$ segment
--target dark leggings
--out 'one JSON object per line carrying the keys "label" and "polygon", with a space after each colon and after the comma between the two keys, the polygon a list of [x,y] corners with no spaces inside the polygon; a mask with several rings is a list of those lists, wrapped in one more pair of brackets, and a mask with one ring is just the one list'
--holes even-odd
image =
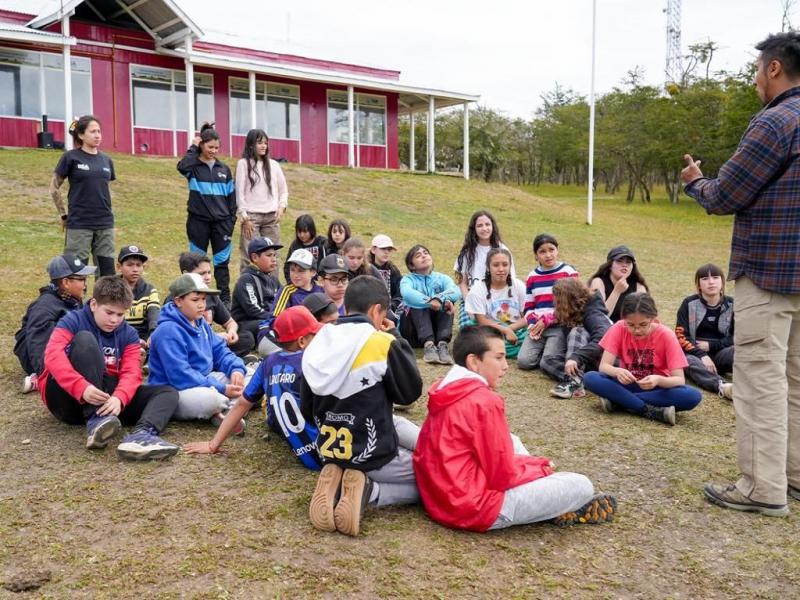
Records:
{"label": "dark leggings", "polygon": [[[165,429],[178,404],[178,393],[172,387],[164,385],[153,386],[141,385],[127,406],[123,406],[119,419],[125,425],[142,425],[153,426],[159,433]],[[118,378],[106,374],[104,357],[95,337],[88,330],[76,333],[71,343],[69,359],[74,369],[94,386],[110,394],[116,389]],[[99,407],[88,403],[80,403],[60,386],[52,375],[48,379],[45,395],[47,407],[59,421],[73,425],[83,425],[95,412]]]}
{"label": "dark leggings", "polygon": [[600,372],[590,372],[585,374],[584,381],[585,387],[597,395],[606,398],[614,404],[635,413],[643,413],[645,405],[658,406],[674,406],[676,411],[686,411],[691,410],[699,404],[702,398],[701,393],[695,388],[685,385],[667,388],[657,387],[651,390],[643,390],[636,383],[625,385],[621,384],[614,378]]}
{"label": "dark leggings", "polygon": [[423,344],[429,341],[436,343],[443,341],[448,343],[452,337],[453,321],[453,315],[445,311],[434,311],[430,309],[416,309],[410,308],[409,315],[411,320],[419,342]]}

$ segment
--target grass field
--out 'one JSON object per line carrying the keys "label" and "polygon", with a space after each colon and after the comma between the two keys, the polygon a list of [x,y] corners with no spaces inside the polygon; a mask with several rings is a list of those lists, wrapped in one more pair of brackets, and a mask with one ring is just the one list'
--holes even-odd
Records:
{"label": "grass field", "polygon": [[[549,398],[550,383],[540,374],[510,370],[502,385],[510,425],[532,452],[552,457],[560,469],[586,473],[601,490],[617,494],[620,514],[613,524],[559,529],[544,524],[481,535],[448,530],[430,521],[419,506],[367,513],[357,539],[315,531],[308,522],[307,507],[316,476],[297,464],[279,439],[264,440],[262,419],[251,415],[246,437],[227,441],[227,455],[203,457],[180,455],[162,464],[122,464],[111,449],[90,453],[84,449],[85,431],[59,424],[34,397],[19,393],[22,373],[11,349],[21,313],[46,279],[44,264],[62,249],[63,238],[46,187],[57,157],[53,152],[0,150],[0,174],[6,190],[0,222],[0,403],[0,569],[0,596],[70,598],[243,598],[247,597],[536,598],[797,598],[800,591],[800,503],[788,519],[773,519],[720,510],[703,502],[702,484],[736,477],[733,410],[729,403],[707,394],[697,410],[679,416],[676,428],[620,414],[601,414],[595,397],[569,401]],[[520,189],[441,176],[285,166],[291,196],[282,234],[288,244],[294,218],[303,211],[313,214],[322,233],[333,216],[347,218],[357,235],[368,240],[376,233],[389,233],[402,252],[418,241],[430,245],[438,269],[449,273],[471,212],[482,207],[494,212],[522,277],[533,265],[530,243],[536,233],[548,230],[560,239],[562,257],[588,276],[604,259],[608,248],[621,242],[631,246],[669,327],[681,298],[692,291],[693,269],[708,260],[727,266],[731,219],[708,216],[686,197],[675,207],[658,197],[648,205],[597,196],[593,227],[586,226],[583,190],[551,187]],[[185,186],[171,160],[114,156],[119,180],[113,185],[118,245],[137,242],[150,253],[147,276],[163,291],[176,273],[176,256],[185,246]],[[207,424],[171,424],[164,436],[179,443],[210,438],[213,432]],[[408,415],[420,424],[427,413],[424,394]],[[420,363],[426,387],[445,370]],[[5,590],[26,581],[41,586],[21,595]]]}

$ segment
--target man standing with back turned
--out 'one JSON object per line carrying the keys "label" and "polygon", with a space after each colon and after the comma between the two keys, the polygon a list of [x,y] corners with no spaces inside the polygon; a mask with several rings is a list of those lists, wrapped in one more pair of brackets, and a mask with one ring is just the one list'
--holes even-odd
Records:
{"label": "man standing with back turned", "polygon": [[800,501],[800,125],[800,33],[792,32],[771,35],[755,47],[760,53],[754,83],[764,107],[751,121],[734,155],[721,167],[717,179],[704,178],[697,163],[688,155],[681,175],[686,193],[712,214],[735,214],[731,247],[730,278],[735,280],[735,318],[734,399],[738,463],[742,476],[735,484],[708,484],[703,491],[708,501],[726,508],[778,516],[788,516],[787,494]]}

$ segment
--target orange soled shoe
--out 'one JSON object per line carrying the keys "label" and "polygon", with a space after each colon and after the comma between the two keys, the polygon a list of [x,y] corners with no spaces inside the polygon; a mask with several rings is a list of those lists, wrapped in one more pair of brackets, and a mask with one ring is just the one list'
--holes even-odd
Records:
{"label": "orange soled shoe", "polygon": [[372,488],[372,483],[364,472],[352,469],[346,469],[342,478],[341,495],[334,512],[335,527],[338,531],[347,535],[357,536],[360,529],[360,522],[362,514],[371,494]]}
{"label": "orange soled shoe", "polygon": [[309,517],[313,526],[318,529],[331,532],[336,530],[334,519],[334,508],[339,497],[343,473],[342,468],[335,464],[329,463],[324,465],[319,475],[309,508]]}
{"label": "orange soled shoe", "polygon": [[612,521],[613,517],[617,510],[617,502],[615,498],[608,494],[601,493],[596,495],[587,503],[575,511],[569,512],[559,516],[552,521],[555,525],[564,527],[576,524],[595,524]]}

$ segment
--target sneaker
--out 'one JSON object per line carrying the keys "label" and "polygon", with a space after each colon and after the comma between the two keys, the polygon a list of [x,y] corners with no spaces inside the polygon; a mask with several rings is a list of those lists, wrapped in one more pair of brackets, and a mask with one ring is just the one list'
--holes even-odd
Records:
{"label": "sneaker", "polygon": [[600,406],[602,411],[605,413],[611,413],[616,411],[616,406],[608,399],[604,397],[599,397]]}
{"label": "sneaker", "polygon": [[705,498],[712,503],[730,509],[748,512],[757,512],[767,516],[778,517],[784,517],[789,515],[789,510],[787,504],[771,504],[763,503],[752,500],[741,493],[734,484],[727,485],[721,484],[707,484],[704,489]]}
{"label": "sneaker", "polygon": [[674,426],[676,422],[676,412],[674,406],[656,406],[645,404],[644,412],[641,414],[646,418],[653,420],[662,422],[671,426]]}
{"label": "sneaker", "polygon": [[[245,435],[246,426],[246,422],[244,419],[240,419],[240,421],[237,426],[235,426],[231,433],[237,437],[241,437]],[[217,428],[221,425],[228,412],[229,411],[213,414],[209,421]]]}
{"label": "sneaker", "polygon": [[250,353],[243,357],[243,361],[246,367],[250,365],[255,365],[261,361],[261,357],[257,354],[253,353]]}
{"label": "sneaker", "polygon": [[787,491],[787,495],[792,498],[796,500],[800,501],[800,488],[795,487],[790,485],[788,485]]}
{"label": "sneaker", "polygon": [[439,355],[436,348],[433,343],[429,343],[424,346],[423,357],[423,362],[433,364],[439,363]]}
{"label": "sneaker", "polygon": [[360,522],[363,511],[367,504],[372,490],[372,483],[364,472],[352,469],[346,469],[342,477],[341,488],[341,496],[334,509],[334,521],[336,529],[341,533],[352,536],[357,536],[360,529]]}
{"label": "sneaker", "polygon": [[160,460],[173,456],[178,453],[179,449],[178,445],[166,441],[159,437],[156,430],[151,427],[142,427],[137,429],[125,436],[117,448],[117,453],[120,458],[137,461],[152,460]]}
{"label": "sneaker", "polygon": [[32,374],[28,375],[24,378],[22,389],[22,393],[25,394],[38,390],[38,374]]}
{"label": "sneaker", "polygon": [[94,414],[87,420],[87,436],[86,449],[101,449],[106,447],[109,440],[115,436],[121,429],[121,423],[117,417],[112,415],[106,416],[99,416]]}
{"label": "sneaker", "polygon": [[552,523],[561,527],[570,526],[576,524],[596,524],[613,521],[613,517],[616,512],[617,506],[617,502],[615,498],[608,494],[596,494],[590,501],[576,511],[568,512],[553,519]]}
{"label": "sneaker", "polygon": [[584,397],[586,393],[581,379],[569,377],[570,378],[559,383],[550,390],[550,395],[554,397],[565,399]]}
{"label": "sneaker", "polygon": [[454,361],[449,351],[447,342],[441,341],[438,345],[437,350],[438,360],[439,364],[450,365],[454,364]]}
{"label": "sneaker", "polygon": [[724,382],[719,385],[719,396],[729,400],[733,400],[733,383]]}
{"label": "sneaker", "polygon": [[309,518],[314,527],[321,530],[332,532],[336,530],[334,515],[334,508],[340,495],[340,486],[342,481],[343,471],[337,464],[327,463],[323,467],[319,475],[309,508]]}

